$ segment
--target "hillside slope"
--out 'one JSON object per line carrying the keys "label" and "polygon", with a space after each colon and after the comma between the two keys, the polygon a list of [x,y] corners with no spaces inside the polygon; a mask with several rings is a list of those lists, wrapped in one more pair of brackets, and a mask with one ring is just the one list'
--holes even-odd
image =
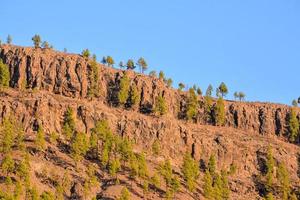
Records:
{"label": "hillside slope", "polygon": [[[146,153],[151,175],[166,158],[170,159],[175,172],[179,174],[184,152],[190,152],[195,160],[200,163],[201,169],[197,184],[197,189],[193,194],[187,191],[184,181],[180,178],[183,186],[175,196],[176,199],[198,199],[203,197],[203,177],[210,155],[216,155],[217,171],[224,169],[229,170],[230,166],[235,166],[237,172],[229,176],[230,199],[260,199],[266,192],[264,186],[265,182],[264,171],[269,145],[272,149],[276,170],[280,162],[284,163],[289,173],[292,191],[299,192],[300,150],[299,145],[288,143],[288,129],[287,122],[291,107],[276,104],[225,101],[226,124],[222,127],[214,126],[212,118],[207,118],[203,104],[204,98],[198,97],[199,106],[194,120],[189,122],[182,117],[187,101],[187,93],[170,88],[161,80],[131,71],[126,72],[132,83],[137,86],[139,101],[135,107],[124,108],[118,105],[117,99],[120,86],[120,80],[124,75],[124,71],[97,64],[97,94],[92,96],[88,93],[94,85],[91,75],[92,71],[91,61],[79,55],[56,52],[50,49],[28,48],[9,45],[2,45],[0,49],[0,57],[10,70],[10,87],[1,91],[0,103],[1,121],[6,117],[13,116],[22,123],[25,133],[25,143],[30,155],[30,177],[40,192],[47,191],[55,191],[53,180],[62,178],[63,172],[68,171],[71,178],[70,190],[65,193],[65,199],[90,199],[95,196],[101,199],[118,197],[122,187],[126,186],[129,190],[133,199],[141,199],[144,195],[141,183],[128,177],[129,171],[123,169],[119,176],[120,184],[110,184],[113,179],[101,166],[98,159],[90,159],[88,155],[76,166],[70,153],[68,145],[62,133],[65,113],[69,107],[73,110],[77,131],[85,133],[89,136],[97,121],[104,119],[108,121],[113,133],[134,141],[134,151]],[[84,185],[87,175],[86,171],[93,162],[96,168],[99,185],[92,187],[87,195],[83,195]],[[34,141],[37,136],[38,127],[43,127],[47,139],[46,148],[42,151],[35,151],[34,146]],[[156,102],[156,98],[161,95],[165,98],[168,111],[166,115],[158,116],[153,113]],[[149,199],[159,199],[165,197],[165,185],[152,190],[145,196]],[[159,155],[153,155],[152,146],[155,141],[159,141],[161,147]],[[278,180],[274,178],[274,195],[281,200]],[[50,143],[50,135],[56,131],[60,136],[57,143]],[[13,155],[17,161],[21,159],[19,150],[14,150]],[[17,179],[16,173],[12,173],[13,178]],[[2,187],[6,187],[3,180]]]}

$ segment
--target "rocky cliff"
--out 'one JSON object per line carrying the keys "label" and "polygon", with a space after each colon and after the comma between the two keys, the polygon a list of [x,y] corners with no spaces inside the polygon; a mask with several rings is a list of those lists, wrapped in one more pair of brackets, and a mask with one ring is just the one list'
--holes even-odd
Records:
{"label": "rocky cliff", "polygon": [[[171,158],[175,167],[182,163],[182,154],[188,150],[192,152],[195,159],[202,163],[207,163],[209,155],[216,154],[219,169],[227,169],[232,164],[237,165],[237,174],[230,179],[230,187],[232,191],[231,199],[253,199],[260,198],[259,176],[261,163],[266,157],[266,152],[269,145],[273,147],[276,162],[286,162],[295,190],[299,184],[299,146],[287,142],[287,119],[291,108],[280,104],[240,102],[226,101],[225,105],[226,113],[226,127],[216,127],[204,117],[204,109],[200,105],[195,122],[178,119],[182,108],[186,104],[187,94],[168,87],[162,80],[142,74],[129,71],[127,73],[133,83],[137,85],[140,97],[140,101],[137,108],[124,109],[115,103],[116,92],[118,91],[120,79],[123,75],[124,71],[98,64],[98,81],[99,95],[91,98],[88,94],[91,84],[90,76],[91,70],[91,61],[79,55],[58,52],[50,49],[31,48],[8,45],[2,45],[0,49],[0,58],[9,66],[10,74],[10,87],[1,92],[0,105],[1,120],[6,116],[13,115],[22,122],[29,139],[34,137],[38,125],[42,125],[46,133],[61,132],[64,113],[69,106],[76,112],[76,125],[78,130],[89,134],[96,121],[100,119],[108,119],[115,133],[128,137],[134,140],[137,145],[137,149],[146,151],[150,149],[153,142],[157,139],[161,142],[164,155]],[[169,112],[161,118],[152,114],[157,95],[162,95],[166,100]],[[200,191],[199,196],[193,197],[182,193],[180,199],[196,199],[202,196]],[[158,164],[162,157],[154,158],[150,161]],[[198,97],[199,105],[204,101],[203,97]],[[153,198],[160,198],[154,195]],[[105,193],[104,189],[101,193]]]}

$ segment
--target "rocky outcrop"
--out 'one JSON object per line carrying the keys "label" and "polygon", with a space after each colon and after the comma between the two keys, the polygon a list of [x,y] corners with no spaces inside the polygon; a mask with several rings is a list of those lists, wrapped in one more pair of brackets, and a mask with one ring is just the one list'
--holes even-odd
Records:
{"label": "rocky outcrop", "polygon": [[[61,95],[66,97],[82,99],[83,98],[90,99],[87,92],[90,86],[89,73],[91,61],[77,54],[68,54],[54,51],[50,49],[32,48],[21,47],[9,45],[2,45],[0,51],[0,58],[9,66],[11,75],[10,86],[17,89],[42,90]],[[268,103],[243,103],[228,101],[226,103],[226,126],[263,134],[275,134],[279,136],[285,135],[287,131],[286,126],[286,120],[290,109],[288,106]],[[137,86],[140,94],[139,112],[146,114],[150,114],[155,104],[155,100],[158,95],[163,95],[166,100],[168,106],[169,112],[168,116],[174,118],[180,117],[180,107],[185,105],[187,94],[167,87],[165,83],[159,79],[128,71],[127,74]],[[115,69],[98,64],[99,69],[98,74],[99,79],[98,86],[100,95],[95,100],[108,105],[116,106],[116,96],[118,91],[120,78],[124,75],[124,71]],[[200,107],[198,111],[198,124],[210,124],[203,116],[204,110]],[[204,101],[200,97],[199,102]]]}

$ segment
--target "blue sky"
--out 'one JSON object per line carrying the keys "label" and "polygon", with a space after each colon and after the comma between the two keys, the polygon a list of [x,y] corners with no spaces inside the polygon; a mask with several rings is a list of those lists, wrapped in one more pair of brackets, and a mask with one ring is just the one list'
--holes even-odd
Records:
{"label": "blue sky", "polygon": [[12,35],[14,44],[27,46],[32,45],[31,37],[37,33],[59,50],[67,48],[69,52],[75,52],[80,53],[84,48],[88,48],[100,58],[104,55],[112,55],[116,62],[130,58],[137,59],[141,56],[147,60],[150,70],[163,70],[167,76],[173,78],[175,87],[179,81],[191,86],[197,83],[204,92],[210,83],[215,87],[223,81],[227,84],[230,92],[227,98],[232,100],[234,91],[245,91],[248,101],[266,101],[290,104],[292,100],[300,95],[300,0],[294,0],[217,0],[111,0],[107,1],[95,0],[76,1],[66,0],[53,0],[49,1],[31,0],[2,0],[1,5],[1,16],[0,39],[5,42],[8,33]]}

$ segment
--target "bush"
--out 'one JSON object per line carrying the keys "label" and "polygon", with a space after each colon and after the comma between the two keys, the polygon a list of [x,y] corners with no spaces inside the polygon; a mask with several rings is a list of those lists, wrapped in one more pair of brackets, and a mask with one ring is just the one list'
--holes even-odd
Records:
{"label": "bush", "polygon": [[39,151],[43,151],[45,148],[46,143],[45,139],[45,135],[42,127],[41,126],[40,124],[37,131],[36,139],[35,140],[35,144],[37,148]]}
{"label": "bush", "polygon": [[84,49],[82,52],[82,56],[85,58],[89,58],[91,54],[90,53],[89,49]]}
{"label": "bush", "polygon": [[138,89],[136,84],[132,84],[130,91],[130,103],[131,107],[135,107],[139,105],[138,104],[140,103],[140,93]]}
{"label": "bush", "polygon": [[192,192],[193,192],[196,186],[196,182],[198,177],[199,177],[199,166],[197,162],[198,161],[195,161],[189,153],[186,153],[184,159],[184,161],[182,167],[182,173],[187,185],[188,189]]}
{"label": "bush", "polygon": [[186,115],[187,120],[191,120],[196,118],[198,110],[197,111],[198,107],[198,104],[197,97],[195,93],[195,91],[192,87],[191,89],[190,87],[189,92],[187,104]]}
{"label": "bush", "polygon": [[3,62],[0,58],[0,87],[8,87],[9,85],[10,78],[10,74],[9,69],[7,65],[3,63]]}
{"label": "bush", "polygon": [[73,158],[76,162],[81,161],[84,155],[85,155],[89,148],[89,142],[87,137],[85,133],[82,133],[78,132],[73,139],[71,145],[71,154]]}
{"label": "bush", "polygon": [[295,142],[296,138],[300,137],[299,136],[299,122],[297,118],[296,112],[294,108],[293,107],[290,111],[289,117],[288,120],[289,139],[291,142]]}
{"label": "bush", "polygon": [[90,66],[89,75],[90,85],[88,89],[88,96],[92,97],[96,97],[99,96],[99,71],[97,63],[95,59],[90,63],[89,68]]}
{"label": "bush", "polygon": [[69,106],[66,111],[64,116],[63,129],[62,131],[68,141],[69,140],[72,138],[75,131],[75,120],[73,115],[73,111]]}

